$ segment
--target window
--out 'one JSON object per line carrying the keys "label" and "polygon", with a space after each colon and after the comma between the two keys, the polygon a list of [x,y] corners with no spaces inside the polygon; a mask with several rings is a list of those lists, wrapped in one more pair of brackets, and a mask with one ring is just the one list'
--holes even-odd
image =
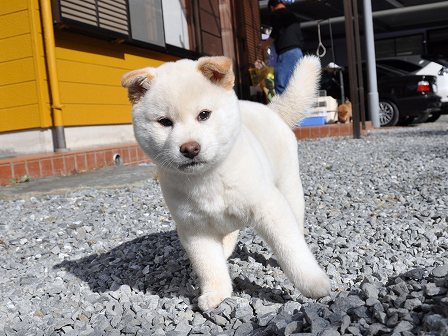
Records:
{"label": "window", "polygon": [[[129,35],[128,26],[127,7],[126,0],[61,0],[57,3],[59,11],[55,17],[60,19],[62,18],[70,22],[76,22],[101,29],[107,30],[120,35]],[[53,10],[55,6],[53,3]]]}
{"label": "window", "polygon": [[144,0],[129,0],[129,14],[131,26],[131,35],[132,39],[153,44],[160,46],[165,46],[164,29],[162,9],[161,0],[154,0],[150,1]]}
{"label": "window", "polygon": [[428,56],[437,60],[442,61],[448,63],[448,28],[439,29],[433,30],[428,31]]}
{"label": "window", "polygon": [[186,49],[190,49],[191,46],[190,41],[189,31],[187,19],[187,8],[183,5],[181,1],[177,0],[163,0],[163,13],[165,36],[165,40],[167,44],[173,45],[177,47]]}
{"label": "window", "polygon": [[395,68],[400,69],[407,72],[415,72],[421,69],[422,67],[413,63],[401,60],[395,59],[388,59],[384,60],[377,60],[377,63]]}
{"label": "window", "polygon": [[54,16],[60,27],[76,30],[110,39],[115,39],[157,50],[182,56],[187,56],[191,53],[197,53],[213,55],[222,54],[223,50],[219,6],[219,0],[52,0]]}
{"label": "window", "polygon": [[377,58],[398,56],[419,55],[422,53],[423,39],[423,34],[417,34],[419,35],[405,36],[375,41],[376,56]]}

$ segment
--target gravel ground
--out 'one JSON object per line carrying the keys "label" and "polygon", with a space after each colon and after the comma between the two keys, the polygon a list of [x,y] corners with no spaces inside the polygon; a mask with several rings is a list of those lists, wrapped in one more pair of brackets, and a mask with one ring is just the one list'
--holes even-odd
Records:
{"label": "gravel ground", "polygon": [[307,241],[332,280],[332,296],[315,301],[304,298],[285,277],[268,248],[251,230],[243,231],[236,250],[228,263],[234,282],[234,295],[215,310],[202,313],[197,308],[198,287],[187,258],[177,239],[174,224],[164,204],[157,182],[150,178],[141,183],[108,188],[101,186],[61,192],[47,192],[35,195],[21,194],[0,200],[0,335],[297,335],[301,334],[328,335],[448,335],[448,117],[437,122],[416,127],[390,129],[373,132],[363,139],[328,139],[300,141],[299,148],[306,203]]}

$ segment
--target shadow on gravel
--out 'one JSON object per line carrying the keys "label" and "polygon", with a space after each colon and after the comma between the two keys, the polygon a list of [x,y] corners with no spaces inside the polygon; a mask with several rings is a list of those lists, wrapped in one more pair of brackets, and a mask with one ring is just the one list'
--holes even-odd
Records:
{"label": "shadow on gravel", "polygon": [[[127,285],[132,288],[139,291],[169,298],[182,297],[196,298],[199,294],[198,283],[186,254],[179,241],[175,231],[150,234],[124,243],[107,252],[99,254],[93,254],[77,260],[66,260],[54,266],[53,269],[64,269],[88,284],[92,291],[99,293],[118,290],[123,285]],[[243,292],[255,297],[261,298],[273,302],[279,302],[280,295],[272,295],[272,289],[259,286],[245,278],[234,278],[235,292]],[[267,264],[272,262],[276,265],[275,261],[265,259],[255,253],[244,252],[241,248],[237,247],[231,258],[239,258],[243,260],[248,260],[249,256],[262,263]]]}
{"label": "shadow on gravel", "polygon": [[157,294],[163,297],[192,296],[195,291],[191,284],[195,284],[196,280],[192,278],[192,273],[189,261],[179,241],[175,231],[151,234],[126,242],[105,253],[95,254],[76,260],[67,260],[54,266],[54,268],[68,271],[87,283],[92,291],[97,292],[115,291],[122,285],[127,285],[132,288],[146,293]]}
{"label": "shadow on gravel", "polygon": [[392,133],[394,132],[389,132],[388,136],[391,136],[399,138],[418,137],[429,137],[444,136],[448,135],[448,129],[442,129],[438,130],[430,129],[426,129],[412,130],[411,128],[412,132],[410,133],[406,133],[398,132]]}

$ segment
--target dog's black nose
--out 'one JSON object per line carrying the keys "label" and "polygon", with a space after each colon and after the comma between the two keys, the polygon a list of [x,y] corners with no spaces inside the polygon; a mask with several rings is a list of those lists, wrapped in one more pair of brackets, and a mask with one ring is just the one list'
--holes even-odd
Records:
{"label": "dog's black nose", "polygon": [[200,144],[195,141],[189,141],[191,142],[184,143],[184,144],[180,146],[180,152],[186,157],[192,159],[199,154],[200,150],[201,149]]}

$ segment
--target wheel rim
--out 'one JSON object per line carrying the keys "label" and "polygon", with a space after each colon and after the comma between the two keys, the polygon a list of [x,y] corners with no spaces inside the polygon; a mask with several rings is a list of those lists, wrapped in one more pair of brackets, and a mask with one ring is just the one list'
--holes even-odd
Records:
{"label": "wheel rim", "polygon": [[379,105],[379,115],[380,123],[382,126],[387,125],[393,120],[394,114],[394,108],[390,103],[384,102],[380,102]]}

